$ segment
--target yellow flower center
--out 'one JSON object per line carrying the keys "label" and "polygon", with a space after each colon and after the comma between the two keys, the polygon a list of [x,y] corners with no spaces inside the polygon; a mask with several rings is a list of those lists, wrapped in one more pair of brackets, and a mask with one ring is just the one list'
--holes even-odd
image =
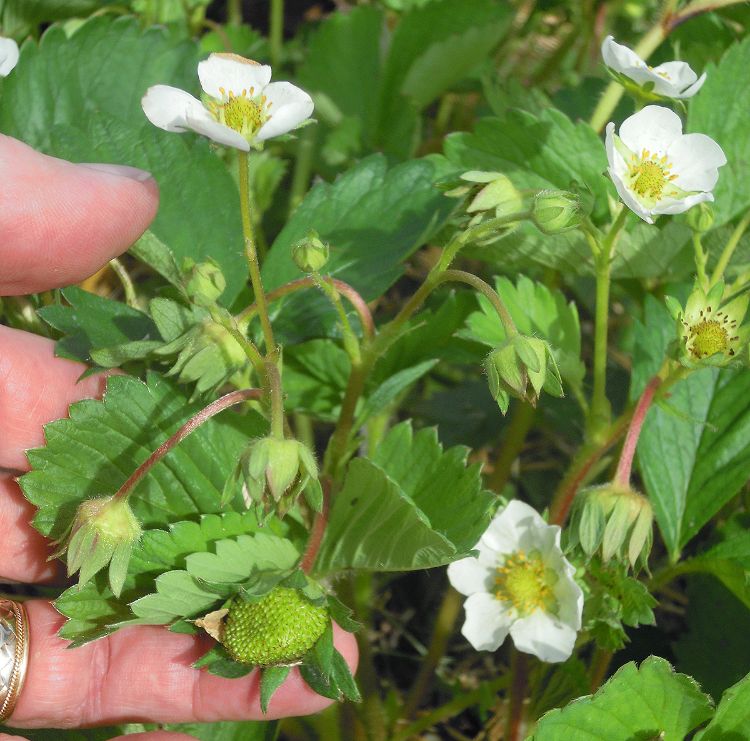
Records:
{"label": "yellow flower center", "polygon": [[553,589],[558,577],[554,571],[546,567],[540,553],[532,550],[528,555],[523,551],[518,551],[506,557],[502,565],[496,569],[495,584],[495,595],[498,600],[511,604],[522,615],[527,615],[538,609],[544,609],[548,612],[555,612],[558,606],[554,596]]}
{"label": "yellow flower center", "polygon": [[670,173],[672,166],[666,156],[658,157],[656,153],[652,154],[644,148],[640,157],[633,153],[628,168],[628,176],[632,190],[644,201],[654,203],[660,200],[666,186],[678,176]]}
{"label": "yellow flower center", "polygon": [[737,320],[729,317],[726,313],[720,310],[714,313],[710,305],[700,311],[694,322],[688,323],[682,320],[687,334],[683,338],[690,354],[697,359],[705,358],[718,353],[723,353],[731,356],[735,356],[735,350],[731,344],[739,340],[739,336],[730,334],[737,326]]}
{"label": "yellow flower center", "polygon": [[266,95],[255,96],[255,90],[252,86],[249,90],[244,89],[237,95],[231,90],[227,91],[223,88],[219,88],[223,101],[210,101],[207,106],[213,117],[219,122],[238,132],[249,140],[253,137],[265,122],[271,118],[269,111],[272,103],[267,101]]}

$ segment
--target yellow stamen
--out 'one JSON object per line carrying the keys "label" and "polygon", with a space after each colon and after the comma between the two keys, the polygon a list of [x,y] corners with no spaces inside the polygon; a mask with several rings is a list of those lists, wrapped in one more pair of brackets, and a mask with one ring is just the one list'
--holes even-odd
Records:
{"label": "yellow stamen", "polygon": [[495,586],[495,595],[498,600],[508,603],[522,615],[527,615],[538,609],[543,609],[548,612],[556,612],[557,605],[552,588],[557,580],[557,575],[546,567],[540,553],[533,551],[527,555],[524,551],[518,551],[506,557],[502,565],[496,569]]}

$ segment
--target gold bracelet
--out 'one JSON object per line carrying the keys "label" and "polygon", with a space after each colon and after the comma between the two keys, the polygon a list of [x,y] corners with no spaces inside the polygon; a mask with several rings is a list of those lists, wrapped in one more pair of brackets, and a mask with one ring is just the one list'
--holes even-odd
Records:
{"label": "gold bracelet", "polygon": [[9,600],[0,600],[0,722],[4,721],[12,714],[23,686],[27,670],[29,649],[28,620],[27,612],[22,604]]}

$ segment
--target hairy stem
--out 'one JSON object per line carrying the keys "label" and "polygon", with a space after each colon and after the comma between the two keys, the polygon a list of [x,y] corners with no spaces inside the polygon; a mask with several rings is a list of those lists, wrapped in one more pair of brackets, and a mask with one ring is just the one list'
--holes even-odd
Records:
{"label": "hairy stem", "polygon": [[130,276],[122,263],[118,258],[114,258],[110,261],[109,266],[119,279],[123,289],[127,305],[132,308],[138,308],[138,303],[135,288]]}
{"label": "hairy stem", "polygon": [[734,252],[746,230],[750,224],[750,211],[739,221],[722,251],[716,266],[712,274],[710,284],[712,286],[721,280]]}
{"label": "hairy stem", "polygon": [[316,513],[310,533],[307,545],[300,564],[301,570],[306,574],[310,574],[313,567],[323,540],[328,521],[330,506],[330,498],[331,484],[330,479],[325,478],[321,480],[321,486],[323,494],[323,502],[321,512]]}
{"label": "hairy stem", "polygon": [[524,701],[526,696],[528,680],[528,656],[513,647],[511,657],[511,673],[512,677],[505,737],[508,741],[522,741],[524,726]]}
{"label": "hairy stem", "polygon": [[245,249],[245,253],[248,264],[251,282],[263,333],[267,354],[273,354],[276,349],[273,333],[269,317],[266,298],[262,282],[252,220],[248,163],[248,156],[246,152],[238,151],[238,158],[240,195],[240,201]]}
{"label": "hairy stem", "polygon": [[614,479],[615,482],[625,487],[629,486],[633,460],[642,427],[655,395],[659,387],[662,383],[662,379],[657,375],[650,380],[639,399],[631,418]]}
{"label": "hairy stem", "polygon": [[136,469],[115,494],[114,498],[126,498],[142,478],[154,465],[176,446],[210,418],[232,406],[253,399],[260,399],[262,395],[261,389],[245,389],[229,393],[213,402],[192,417],[152,453],[147,460]]}
{"label": "hairy stem", "polygon": [[284,440],[284,415],[283,394],[280,374],[276,363],[271,361],[265,361],[265,369],[270,399],[271,421],[271,433],[273,437],[280,440]]}
{"label": "hairy stem", "polygon": [[341,327],[344,347],[352,362],[356,364],[361,364],[361,353],[358,339],[352,328],[345,310],[344,309],[338,292],[332,283],[324,279],[317,273],[313,273],[311,277],[314,283],[329,300],[332,303],[338,314]]}
{"label": "hairy stem", "polygon": [[701,234],[697,232],[693,232],[692,239],[694,250],[694,259],[696,267],[696,272],[699,283],[704,291],[708,290],[709,284],[706,269],[707,256],[702,244]]}
{"label": "hairy stem", "polygon": [[284,0],[271,0],[269,26],[269,39],[271,66],[278,67],[281,62],[283,44],[284,22]]}
{"label": "hairy stem", "polygon": [[533,425],[536,415],[536,409],[527,403],[520,403],[513,406],[509,423],[503,436],[493,472],[487,479],[487,485],[496,493],[500,494],[510,478],[511,469],[513,464],[523,449],[527,436]]}

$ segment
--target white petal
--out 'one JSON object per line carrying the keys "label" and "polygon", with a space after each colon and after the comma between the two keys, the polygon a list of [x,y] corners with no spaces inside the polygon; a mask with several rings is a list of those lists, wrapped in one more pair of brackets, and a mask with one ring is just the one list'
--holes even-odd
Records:
{"label": "white petal", "polygon": [[530,506],[518,500],[512,500],[503,510],[494,517],[487,530],[482,537],[480,543],[485,546],[500,554],[511,553],[521,548],[521,538],[529,528],[544,528],[548,526],[538,513]]}
{"label": "white petal", "polygon": [[700,90],[707,78],[706,73],[703,73],[691,86],[684,90],[678,95],[674,97],[683,99],[688,98],[693,96]]}
{"label": "white petal", "polygon": [[725,165],[727,160],[722,148],[712,139],[705,134],[696,133],[682,136],[673,143],[668,150],[667,155],[673,167],[672,172],[677,175],[674,184],[686,191],[711,191],[718,181],[718,167]]}
{"label": "white petal", "polygon": [[222,145],[232,147],[247,152],[250,148],[248,141],[237,131],[214,120],[202,105],[200,110],[190,111],[187,116],[187,123],[189,128],[195,132],[201,134]]}
{"label": "white petal", "polygon": [[667,82],[677,91],[682,91],[697,81],[697,75],[687,63],[680,61],[670,61],[653,68],[653,72],[666,82]]}
{"label": "white petal", "polygon": [[652,105],[645,107],[640,111],[626,119],[620,127],[619,135],[623,142],[630,150],[639,155],[645,149],[652,153],[664,154],[669,147],[682,133],[682,125],[680,117],[671,110],[665,107]]}
{"label": "white petal", "polygon": [[156,85],[149,88],[141,101],[144,112],[147,117],[154,125],[167,131],[176,132],[182,132],[191,128],[187,122],[188,113],[197,113],[199,110],[205,112],[203,104],[192,95],[180,89],[164,85]]}
{"label": "white petal", "polygon": [[646,67],[645,62],[633,51],[629,48],[614,41],[613,37],[609,34],[605,39],[600,50],[605,64],[615,71],[628,74],[627,70],[630,68]]}
{"label": "white petal", "polygon": [[19,49],[17,44],[13,39],[7,38],[0,38],[0,76],[5,77],[13,70],[17,63],[19,58]]}
{"label": "white petal", "polygon": [[224,97],[221,88],[228,95],[230,91],[236,95],[240,95],[245,90],[253,89],[253,94],[259,95],[271,79],[271,67],[267,65],[261,65],[233,54],[225,54],[213,53],[207,60],[201,61],[198,65],[198,74],[202,88],[209,96],[220,99]]}
{"label": "white petal", "polygon": [[510,627],[510,633],[515,645],[518,650],[535,655],[542,661],[553,663],[564,661],[570,657],[575,643],[576,633],[574,629],[541,610],[537,610],[529,616],[519,619]]}
{"label": "white petal", "polygon": [[460,593],[467,596],[478,592],[489,592],[493,583],[494,570],[473,557],[468,557],[449,564],[447,572],[450,583]]}
{"label": "white petal", "polygon": [[619,195],[625,205],[645,221],[650,224],[655,223],[650,211],[644,208],[627,187],[617,172],[612,168],[608,168],[608,172]]}
{"label": "white petal", "polygon": [[702,202],[714,202],[713,194],[706,192],[690,195],[682,199],[664,198],[655,205],[652,212],[655,214],[677,214],[685,212],[695,205]]}
{"label": "white petal", "polygon": [[270,117],[261,127],[256,136],[257,140],[262,141],[292,130],[302,122],[309,118],[312,113],[314,106],[312,99],[308,93],[288,82],[275,82],[267,86],[263,92],[267,99],[266,107]]}
{"label": "white petal", "polygon": [[582,612],[584,599],[582,590],[572,576],[575,571],[574,567],[562,556],[563,568],[556,568],[559,578],[554,588],[554,594],[558,604],[557,616],[560,622],[577,631],[581,628]]}
{"label": "white petal", "polygon": [[464,604],[466,615],[466,619],[461,632],[476,650],[494,651],[501,645],[507,636],[513,619],[512,614],[493,596],[487,593],[477,593],[468,597]]}

